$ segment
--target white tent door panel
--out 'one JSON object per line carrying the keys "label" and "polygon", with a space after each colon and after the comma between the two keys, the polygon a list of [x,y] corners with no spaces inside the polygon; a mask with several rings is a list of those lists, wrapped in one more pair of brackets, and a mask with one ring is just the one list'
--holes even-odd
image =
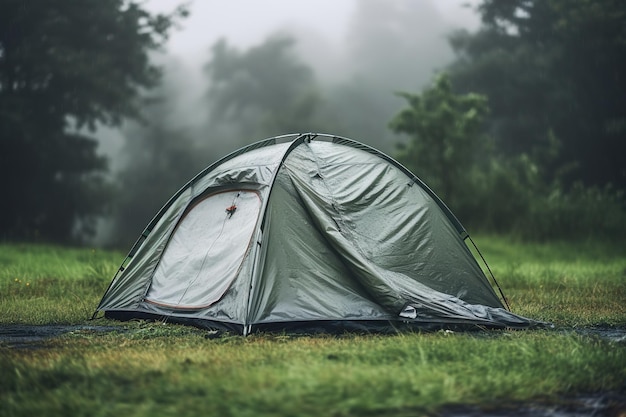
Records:
{"label": "white tent door panel", "polygon": [[198,308],[212,305],[222,297],[236,277],[249,247],[261,207],[260,195],[253,191],[236,190],[213,194],[195,204],[179,223],[168,243],[154,275],[150,289],[145,301],[177,308]]}

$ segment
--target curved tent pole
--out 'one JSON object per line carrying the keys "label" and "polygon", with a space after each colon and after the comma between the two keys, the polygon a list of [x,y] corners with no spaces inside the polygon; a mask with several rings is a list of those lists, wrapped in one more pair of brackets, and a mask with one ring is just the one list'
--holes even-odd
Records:
{"label": "curved tent pole", "polygon": [[492,279],[499,291],[504,303],[505,304],[508,311],[511,311],[510,306],[506,297],[503,292],[492,271],[481,252],[475,243],[468,234],[469,239],[476,251],[479,255],[487,269]]}

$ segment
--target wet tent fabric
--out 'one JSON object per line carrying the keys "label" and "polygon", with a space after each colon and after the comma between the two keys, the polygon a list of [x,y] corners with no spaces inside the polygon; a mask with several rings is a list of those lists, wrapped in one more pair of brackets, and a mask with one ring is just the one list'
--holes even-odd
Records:
{"label": "wet tent fabric", "polygon": [[389,157],[356,142],[331,136],[307,134],[275,138],[237,152],[205,170],[179,191],[147,227],[137,249],[123,271],[117,274],[97,309],[111,317],[124,318],[152,316],[245,332],[260,330],[341,324],[341,328],[385,327],[472,324],[499,327],[526,327],[536,323],[507,311],[464,242],[466,232],[441,201],[424,184]]}

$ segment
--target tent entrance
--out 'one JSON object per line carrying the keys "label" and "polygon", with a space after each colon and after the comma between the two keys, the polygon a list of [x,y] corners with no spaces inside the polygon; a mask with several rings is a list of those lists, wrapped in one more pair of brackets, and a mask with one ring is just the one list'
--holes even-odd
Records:
{"label": "tent entrance", "polygon": [[151,287],[146,296],[145,300],[152,303],[180,309],[191,309],[207,307],[220,300],[238,274],[251,242],[261,207],[260,195],[256,192],[248,190],[230,190],[209,195],[192,206],[179,222],[168,243],[154,274]]}

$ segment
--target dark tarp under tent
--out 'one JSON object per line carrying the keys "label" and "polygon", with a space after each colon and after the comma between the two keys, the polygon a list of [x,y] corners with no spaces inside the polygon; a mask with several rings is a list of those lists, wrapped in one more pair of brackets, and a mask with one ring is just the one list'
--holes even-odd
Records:
{"label": "dark tarp under tent", "polygon": [[261,141],[233,152],[205,169],[180,189],[152,219],[120,267],[95,312],[114,319],[150,318],[245,334],[261,331],[393,331],[406,328],[423,329],[461,327],[526,328],[539,323],[511,313],[495,291],[466,243],[468,233],[444,203],[420,179],[390,157],[370,147],[343,137],[309,133],[279,136]]}

